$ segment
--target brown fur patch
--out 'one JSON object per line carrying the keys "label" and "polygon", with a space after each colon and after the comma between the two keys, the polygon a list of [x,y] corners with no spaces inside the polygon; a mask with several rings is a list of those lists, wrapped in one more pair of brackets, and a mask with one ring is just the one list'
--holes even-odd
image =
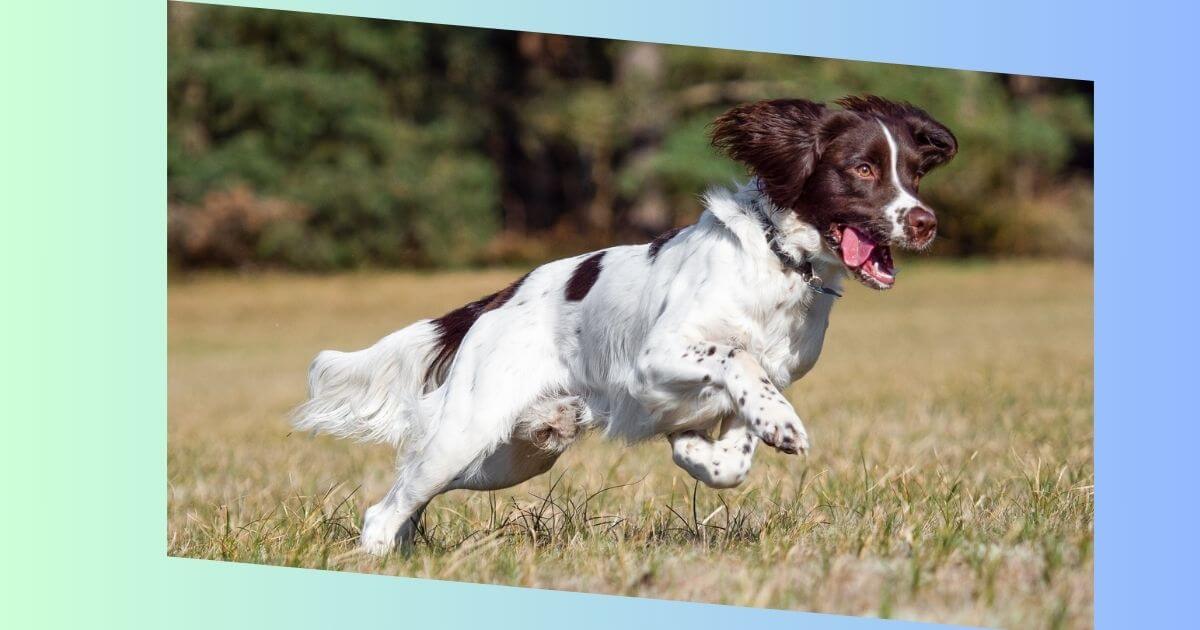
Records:
{"label": "brown fur patch", "polygon": [[501,307],[513,297],[529,274],[526,274],[500,291],[483,297],[454,310],[433,321],[433,325],[438,332],[438,339],[436,344],[437,352],[426,371],[425,379],[427,383],[439,384],[444,380],[445,372],[469,330],[482,314]]}
{"label": "brown fur patch", "polygon": [[648,255],[652,261],[655,260],[659,252],[663,246],[682,231],[684,227],[678,227],[667,231],[657,236],[649,245]]}
{"label": "brown fur patch", "polygon": [[606,252],[602,250],[580,262],[574,270],[566,286],[565,295],[567,301],[581,301],[588,293],[597,280],[602,269],[601,262]]}
{"label": "brown fur patch", "polygon": [[748,104],[735,107],[716,119],[711,126],[712,144],[732,158],[747,165],[759,178],[764,190],[775,204],[785,208],[794,208],[802,194],[806,180],[812,172],[820,156],[823,127],[831,121],[830,111],[822,104],[799,99],[777,99]]}

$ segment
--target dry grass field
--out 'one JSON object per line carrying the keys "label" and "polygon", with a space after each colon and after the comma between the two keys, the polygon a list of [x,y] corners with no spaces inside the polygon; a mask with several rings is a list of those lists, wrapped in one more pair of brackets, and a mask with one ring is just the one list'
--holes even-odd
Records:
{"label": "dry grass field", "polygon": [[786,391],[808,428],[814,446],[808,458],[788,457],[763,448],[745,485],[721,492],[699,487],[673,463],[665,439],[625,448],[589,436],[565,455],[551,473],[504,492],[447,494],[431,504],[414,554],[375,560],[354,551],[362,512],[387,489],[393,459],[389,449],[291,433],[284,415],[305,395],[305,369],[317,350],[359,348],[415,319],[443,312],[502,286],[521,272],[367,273],[331,276],[208,275],[173,278],[169,290],[169,551],[171,555],[709,602],[1017,628],[1091,628],[1093,553],[1092,269],[1082,264],[1032,263],[910,264],[894,291],[880,295],[854,285],[835,309],[823,356],[812,374]]}

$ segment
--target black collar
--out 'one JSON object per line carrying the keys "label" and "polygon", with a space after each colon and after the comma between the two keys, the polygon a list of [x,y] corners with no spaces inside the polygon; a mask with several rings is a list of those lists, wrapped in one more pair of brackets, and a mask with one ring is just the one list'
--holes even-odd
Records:
{"label": "black collar", "polygon": [[764,235],[771,250],[779,260],[785,271],[799,274],[801,278],[810,288],[818,293],[832,296],[836,298],[842,297],[842,293],[829,287],[824,286],[823,281],[815,273],[811,261],[797,258],[782,248],[778,241],[778,229],[768,216],[761,204],[760,196],[755,196],[751,203],[752,210],[759,223]]}

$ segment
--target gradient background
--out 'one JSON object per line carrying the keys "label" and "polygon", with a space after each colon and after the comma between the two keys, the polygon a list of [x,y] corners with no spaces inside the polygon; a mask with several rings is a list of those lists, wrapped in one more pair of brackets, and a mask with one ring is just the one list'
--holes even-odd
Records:
{"label": "gradient background", "polygon": [[[2,390],[5,566],[0,605],[9,627],[323,627],[351,625],[462,627],[521,625],[526,628],[736,624],[757,627],[905,627],[911,624],[715,606],[166,558],[165,550],[166,412],[165,106],[166,4],[140,1],[110,4],[48,2],[8,6],[0,23],[0,217],[0,266],[4,271]],[[983,7],[968,3],[814,4],[764,0],[572,4],[544,1],[410,3],[358,0],[274,1],[235,4],[639,40],[1096,80],[1096,287],[1097,619],[1099,627],[1171,626],[1192,615],[1196,566],[1193,450],[1200,440],[1188,394],[1194,389],[1195,299],[1180,274],[1196,265],[1186,235],[1195,216],[1195,68],[1195,8],[1148,1],[1120,13],[1086,2],[1010,2]]]}

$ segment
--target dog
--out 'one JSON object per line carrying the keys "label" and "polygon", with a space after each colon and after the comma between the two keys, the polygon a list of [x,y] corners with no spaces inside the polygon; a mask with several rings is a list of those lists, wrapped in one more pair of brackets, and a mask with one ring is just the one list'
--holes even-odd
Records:
{"label": "dog", "polygon": [[293,413],[295,428],[397,446],[396,480],[381,501],[367,509],[359,543],[366,552],[381,554],[411,546],[422,511],[437,495],[455,489],[490,490],[510,487],[547,471],[580,434],[591,429],[631,442],[666,435],[676,464],[713,489],[735,487],[747,477],[758,442],[788,454],[806,453],[810,445],[805,426],[781,391],[811,370],[821,352],[830,312],[847,274],[876,291],[891,288],[897,276],[890,247],[922,251],[936,238],[935,212],[916,197],[921,177],[957,154],[957,140],[948,128],[917,107],[872,96],[854,96],[827,105],[799,99],[769,100],[735,107],[711,123],[711,144],[747,167],[752,179],[735,189],[711,189],[704,198],[705,208],[696,224],[665,233],[648,244],[617,246],[544,264],[503,289],[436,318],[418,321],[357,352],[322,351],[312,362],[308,377],[310,399]]}

